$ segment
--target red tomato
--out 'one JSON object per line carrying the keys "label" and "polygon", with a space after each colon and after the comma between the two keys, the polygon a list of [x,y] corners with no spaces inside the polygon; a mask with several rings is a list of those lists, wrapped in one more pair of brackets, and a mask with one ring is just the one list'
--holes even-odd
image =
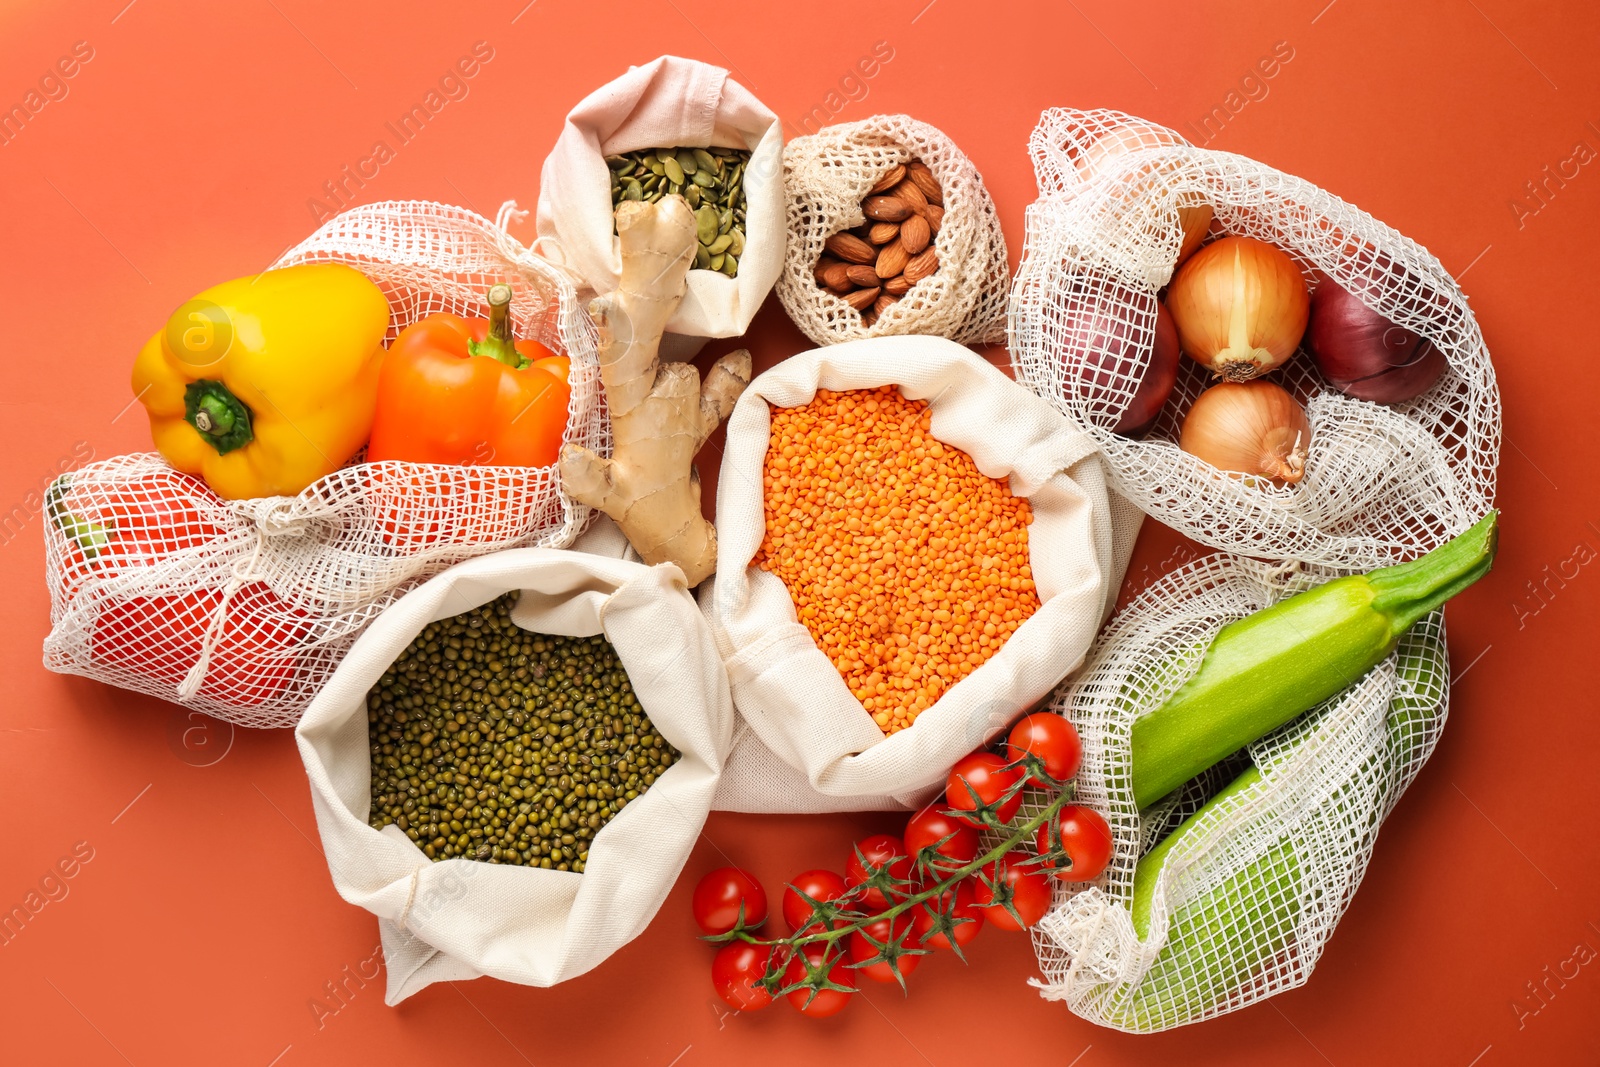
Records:
{"label": "red tomato", "polygon": [[[788,1002],[803,1014],[817,1018],[832,1016],[842,1010],[849,1001],[855,989],[850,971],[844,957],[841,953],[834,960],[827,974],[828,979],[837,984],[849,987],[848,991],[826,989],[816,990],[805,988],[794,990],[787,994]],[[798,956],[790,961],[784,975],[786,985],[806,978],[806,966]],[[812,967],[820,965],[826,957],[824,948],[819,945],[807,945],[802,951]]]}
{"label": "red tomato", "polygon": [[[1080,764],[1082,751],[1079,737],[1071,722],[1061,715],[1043,712],[1025,715],[1012,729],[1008,737],[1007,758],[1010,763],[1018,763],[1026,755],[1032,755],[1042,762],[1045,773],[1058,782],[1068,780],[1075,775]],[[1042,786],[1050,783],[1041,781]]]}
{"label": "red tomato", "polygon": [[1031,856],[1020,850],[1015,850],[986,868],[986,873],[998,885],[1008,886],[1011,894],[1011,904],[1022,920],[1021,925],[1000,900],[996,891],[981,881],[977,882],[974,892],[974,900],[983,909],[989,921],[997,928],[1014,931],[1034,926],[1050,907],[1052,893],[1048,876]]}
{"label": "red tomato", "polygon": [[[794,878],[784,892],[781,905],[783,915],[791,930],[798,933],[805,927],[814,923],[813,906],[797,893],[796,889],[818,902],[825,902],[835,900],[844,894],[847,888],[845,881],[839,874],[829,870],[817,869],[804,872]],[[839,920],[829,923],[829,930],[843,924]]]}
{"label": "red tomato", "polygon": [[[895,945],[908,949],[920,947],[916,934],[904,932],[912,925],[909,915],[900,915],[893,920],[883,919],[876,920],[851,935],[849,949],[852,962],[860,964],[879,955],[879,948],[866,938],[869,937],[882,944]],[[894,972],[885,959],[851,968],[871,980],[888,984],[899,984]],[[921,954],[896,956],[896,964],[901,977],[907,977],[921,964]]]}
{"label": "red tomato", "polygon": [[721,947],[713,959],[711,973],[712,984],[719,997],[736,1010],[753,1011],[766,1007],[774,999],[766,988],[757,984],[765,975],[772,953],[771,946],[759,946],[741,941],[733,941]]}
{"label": "red tomato", "polygon": [[[926,848],[933,848],[942,859],[931,860],[937,868],[952,871],[972,861],[977,855],[978,835],[975,829],[942,813],[933,805],[929,805],[912,816],[907,825],[904,836],[905,847],[914,860]],[[939,841],[948,836],[949,840],[940,845]]]}
{"label": "red tomato", "polygon": [[941,909],[951,913],[954,918],[971,920],[954,925],[953,935],[957,946],[965,947],[980,933],[984,919],[984,910],[975,903],[972,883],[964,879],[955,886],[953,909],[949,903],[951,892],[947,890],[942,896],[918,905],[912,909],[914,934],[911,939],[923,947],[939,949],[951,949],[950,937],[943,933],[932,933],[936,917],[930,907],[938,900],[944,902]]}
{"label": "red tomato", "polygon": [[[886,869],[893,878],[903,880],[911,877],[915,865],[901,838],[889,834],[876,834],[857,842],[846,865],[846,884],[853,887],[865,882],[873,873]],[[862,903],[867,909],[880,910],[890,906],[890,901],[878,887],[871,887],[862,894]],[[896,895],[903,898],[906,893],[902,892]]]}
{"label": "red tomato", "polygon": [[1100,875],[1108,864],[1112,853],[1112,835],[1106,820],[1095,810],[1083,806],[1068,804],[1061,809],[1057,819],[1041,824],[1036,833],[1036,851],[1041,855],[1049,851],[1052,840],[1052,826],[1058,822],[1060,846],[1066,850],[1071,865],[1058,871],[1056,877],[1065,881],[1091,881]]}
{"label": "red tomato", "polygon": [[[1001,799],[1022,777],[1022,771],[1007,767],[1007,761],[992,752],[980,751],[969,755],[957,762],[948,777],[945,798],[947,808],[963,811],[974,811],[980,802],[984,805],[1001,804],[994,813],[1002,822],[1009,822],[1020,806],[1022,798],[1020,789],[1002,803]],[[977,828],[984,825],[976,819],[962,818],[969,825]]]}
{"label": "red tomato", "polygon": [[692,908],[695,921],[707,935],[727,933],[740,921],[741,911],[744,927],[751,928],[762,926],[768,914],[768,903],[764,889],[752,875],[741,869],[729,866],[711,871],[700,880],[693,891]]}

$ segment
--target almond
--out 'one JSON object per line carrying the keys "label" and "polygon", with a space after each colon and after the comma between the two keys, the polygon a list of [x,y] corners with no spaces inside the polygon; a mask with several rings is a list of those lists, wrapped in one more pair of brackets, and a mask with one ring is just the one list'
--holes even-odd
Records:
{"label": "almond", "polygon": [[883,294],[877,298],[872,307],[872,313],[876,316],[881,316],[897,303],[899,298],[895,296],[887,294]]}
{"label": "almond", "polygon": [[887,279],[903,273],[908,264],[909,254],[898,239],[882,247],[878,252],[874,269],[879,279]]}
{"label": "almond", "polygon": [[819,259],[813,271],[813,276],[819,284],[827,284],[825,275],[828,268],[839,263],[838,260],[828,256],[824,256]]}
{"label": "almond", "polygon": [[857,286],[868,288],[879,286],[881,282],[873,267],[865,265],[851,264],[846,269],[846,274],[850,283]]}
{"label": "almond", "polygon": [[820,279],[821,283],[831,289],[841,292],[848,291],[851,285],[848,275],[848,265],[840,262],[833,262],[821,272]]}
{"label": "almond", "polygon": [[901,182],[893,191],[893,197],[908,205],[911,211],[921,214],[928,206],[928,200],[920,188],[910,180]]}
{"label": "almond", "polygon": [[941,229],[944,210],[942,206],[934,205],[930,205],[927,209],[923,216],[927,221],[933,234],[937,234]]}
{"label": "almond", "polygon": [[870,309],[862,314],[861,319],[863,327],[868,328],[872,327],[877,320],[877,317]]}
{"label": "almond", "polygon": [[877,257],[877,250],[865,241],[851,234],[841,232],[828,237],[825,242],[825,248],[834,255],[845,261],[861,264],[872,264]]}
{"label": "almond", "polygon": [[930,247],[919,254],[909,259],[905,264],[903,272],[905,278],[914,284],[934,273],[937,269],[939,264],[936,248]]}
{"label": "almond", "polygon": [[885,293],[896,296],[902,296],[910,289],[913,283],[902,274],[885,280],[882,287]]}
{"label": "almond", "polygon": [[[863,213],[870,219],[883,222],[899,222],[912,214],[912,206],[903,200],[890,196],[874,196],[866,199],[862,205]],[[902,188],[907,183],[901,182]]]}
{"label": "almond", "polygon": [[923,165],[918,167],[909,169],[908,173],[909,179],[923,194],[930,204],[942,206],[943,202],[942,191],[939,183],[930,170]]}
{"label": "almond", "polygon": [[892,188],[905,178],[907,171],[907,166],[895,165],[869,190],[869,195],[874,195],[882,193]]}
{"label": "almond", "polygon": [[872,307],[880,294],[880,289],[875,287],[868,289],[859,289],[844,296],[844,301],[857,311],[865,311]]}
{"label": "almond", "polygon": [[921,216],[913,215],[901,224],[899,239],[906,251],[912,255],[922,252],[928,245],[931,239],[931,226],[927,219]]}
{"label": "almond", "polygon": [[899,225],[891,222],[878,222],[871,226],[868,236],[869,242],[875,245],[885,244],[894,239],[899,234]]}

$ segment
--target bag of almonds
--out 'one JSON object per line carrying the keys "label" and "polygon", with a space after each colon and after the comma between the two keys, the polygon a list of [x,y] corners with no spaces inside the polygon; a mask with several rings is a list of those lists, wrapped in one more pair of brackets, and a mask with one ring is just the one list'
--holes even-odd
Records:
{"label": "bag of almonds", "polygon": [[939,784],[955,761],[997,734],[1078,666],[1114,600],[1142,515],[1108,495],[1100,459],[1088,437],[994,366],[963,347],[937,337],[889,337],[828,346],[789,358],[751,382],[729,418],[717,503],[719,550],[717,576],[698,593],[725,662],[741,724],[716,808],[742,811],[799,812],[916,806]]}
{"label": "bag of almonds", "polygon": [[393,1005],[432,983],[484,976],[546,987],[587,972],[641,932],[667,896],[700,833],[730,748],[734,717],[725,674],[714,642],[677,566],[654,566],[583,552],[518,548],[458,564],[398,600],[363,633],[303,717],[296,731],[324,849],[339,895],[377,915],[388,975],[386,1001]]}
{"label": "bag of almonds", "polygon": [[918,334],[942,336],[965,344],[1003,341],[1009,276],[1005,242],[993,204],[974,164],[939,129],[902,115],[884,115],[830,127],[790,142],[783,154],[789,242],[777,291],[791,319],[817,345],[876,336]]}
{"label": "bag of almonds", "polygon": [[569,113],[561,135],[543,165],[537,215],[540,252],[578,274],[589,289],[604,295],[619,283],[621,264],[614,224],[614,206],[622,199],[655,199],[673,192],[687,197],[699,221],[702,253],[688,276],[687,291],[667,327],[671,333],[707,338],[741,335],[769,293],[781,269],[785,239],[782,175],[782,136],[779,118],[721,68],[673,56],[664,56],[630,71],[590,95]]}

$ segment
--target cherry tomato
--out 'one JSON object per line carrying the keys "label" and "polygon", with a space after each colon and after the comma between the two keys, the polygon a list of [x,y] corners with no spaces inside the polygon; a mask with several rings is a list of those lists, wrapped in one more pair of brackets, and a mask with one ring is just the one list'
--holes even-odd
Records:
{"label": "cherry tomato", "polygon": [[935,914],[931,907],[938,900],[945,902],[940,910],[949,911],[954,918],[971,920],[955,925],[953,933],[956,944],[963,947],[977,937],[983,925],[985,911],[975,903],[972,883],[964,879],[955,887],[953,909],[948,905],[952,891],[946,891],[942,896],[917,905],[911,910],[914,931],[912,938],[923,947],[939,949],[951,949],[950,937],[943,933],[932,933],[935,922]]}
{"label": "cherry tomato", "polygon": [[[846,882],[848,886],[856,886],[866,881],[872,873],[886,869],[894,879],[904,880],[910,877],[914,869],[914,863],[900,837],[888,834],[876,834],[857,842],[846,865]],[[866,890],[861,897],[865,909],[880,910],[890,906],[890,901],[881,889],[874,887]]]}
{"label": "cherry tomato", "polygon": [[1057,781],[1066,781],[1075,775],[1080,764],[1082,751],[1080,739],[1071,722],[1061,715],[1042,712],[1025,715],[1012,729],[1008,737],[1007,762],[1016,763],[1027,753],[1043,762],[1045,772]]}
{"label": "cherry tomato", "polygon": [[[832,1017],[844,1008],[855,990],[850,969],[843,954],[839,954],[828,971],[828,979],[837,984],[849,987],[849,991],[825,989],[815,990],[805,988],[794,990],[787,994],[788,1002],[803,1014],[815,1018]],[[799,957],[790,960],[784,975],[786,985],[806,978],[806,968]],[[825,949],[820,945],[808,945],[801,950],[813,968],[825,959]]]}
{"label": "cherry tomato", "polygon": [[[804,927],[815,924],[813,907],[797,893],[796,889],[818,902],[832,901],[843,895],[847,888],[845,881],[839,874],[829,870],[817,869],[804,872],[796,876],[784,892],[781,906],[783,915],[792,932],[800,932]],[[829,930],[843,924],[839,920],[829,923]]]}
{"label": "cherry tomato", "polygon": [[[905,948],[919,947],[917,934],[905,934],[912,921],[907,913],[892,919],[878,919],[850,936],[849,954],[853,962],[857,963],[877,957],[880,950],[864,934],[880,943],[895,944]],[[879,961],[851,969],[873,981],[889,984],[898,984],[895,974],[886,961]],[[919,954],[897,956],[896,963],[901,977],[908,977],[920,964],[923,957]]]}
{"label": "cherry tomato", "polygon": [[1020,850],[1015,850],[986,868],[986,873],[996,884],[1009,886],[1012,906],[1022,919],[1021,925],[1003,903],[998,902],[996,891],[981,881],[976,882],[973,899],[983,909],[989,921],[997,928],[1014,931],[1033,926],[1043,917],[1051,903],[1051,889],[1047,873],[1041,869],[1033,857]]}
{"label": "cherry tomato", "polygon": [[700,880],[693,891],[692,908],[695,921],[706,934],[713,935],[729,932],[738,923],[742,905],[744,925],[749,928],[760,927],[767,917],[768,903],[764,889],[752,875],[738,867],[725,867],[711,871]]}
{"label": "cherry tomato", "polygon": [[[923,849],[938,846],[934,849],[942,859],[933,860],[935,867],[952,871],[970,862],[976,857],[979,842],[977,831],[971,826],[945,815],[933,805],[929,805],[912,816],[907,825],[904,836],[904,843],[909,855],[915,859]],[[951,838],[942,845],[938,844],[946,835]]]}
{"label": "cherry tomato", "polygon": [[[1077,882],[1093,880],[1100,875],[1108,864],[1112,853],[1112,835],[1106,820],[1095,810],[1082,806],[1068,804],[1059,811],[1058,819],[1061,847],[1065,848],[1071,865],[1058,871],[1056,877],[1061,880]],[[1052,842],[1052,822],[1045,822],[1036,831],[1036,851],[1042,855],[1048,851]]]}
{"label": "cherry tomato", "polygon": [[[980,802],[985,805],[995,805],[1022,777],[1022,771],[1007,766],[1007,760],[992,752],[980,751],[969,755],[957,762],[948,777],[945,798],[947,808],[963,811],[974,811]],[[1016,813],[1021,803],[1022,797],[1020,789],[1001,804],[994,814],[1003,821],[1009,821]],[[976,828],[984,825],[976,819],[962,818],[963,822]]]}
{"label": "cherry tomato", "polygon": [[772,950],[770,946],[759,946],[740,941],[733,941],[721,947],[713,959],[711,973],[712,987],[724,1001],[737,1010],[752,1011],[766,1007],[774,999],[765,987],[755,984],[765,976]]}

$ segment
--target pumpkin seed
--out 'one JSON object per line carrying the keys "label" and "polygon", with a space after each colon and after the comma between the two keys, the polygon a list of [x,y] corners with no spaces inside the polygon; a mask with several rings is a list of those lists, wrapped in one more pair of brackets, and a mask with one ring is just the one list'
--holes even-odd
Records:
{"label": "pumpkin seed", "polygon": [[653,149],[605,156],[612,177],[611,194],[614,205],[626,200],[656,201],[667,195],[681,195],[695,214],[697,245],[695,269],[717,270],[733,278],[746,241],[743,179],[749,159],[749,152],[728,148],[678,147]]}

